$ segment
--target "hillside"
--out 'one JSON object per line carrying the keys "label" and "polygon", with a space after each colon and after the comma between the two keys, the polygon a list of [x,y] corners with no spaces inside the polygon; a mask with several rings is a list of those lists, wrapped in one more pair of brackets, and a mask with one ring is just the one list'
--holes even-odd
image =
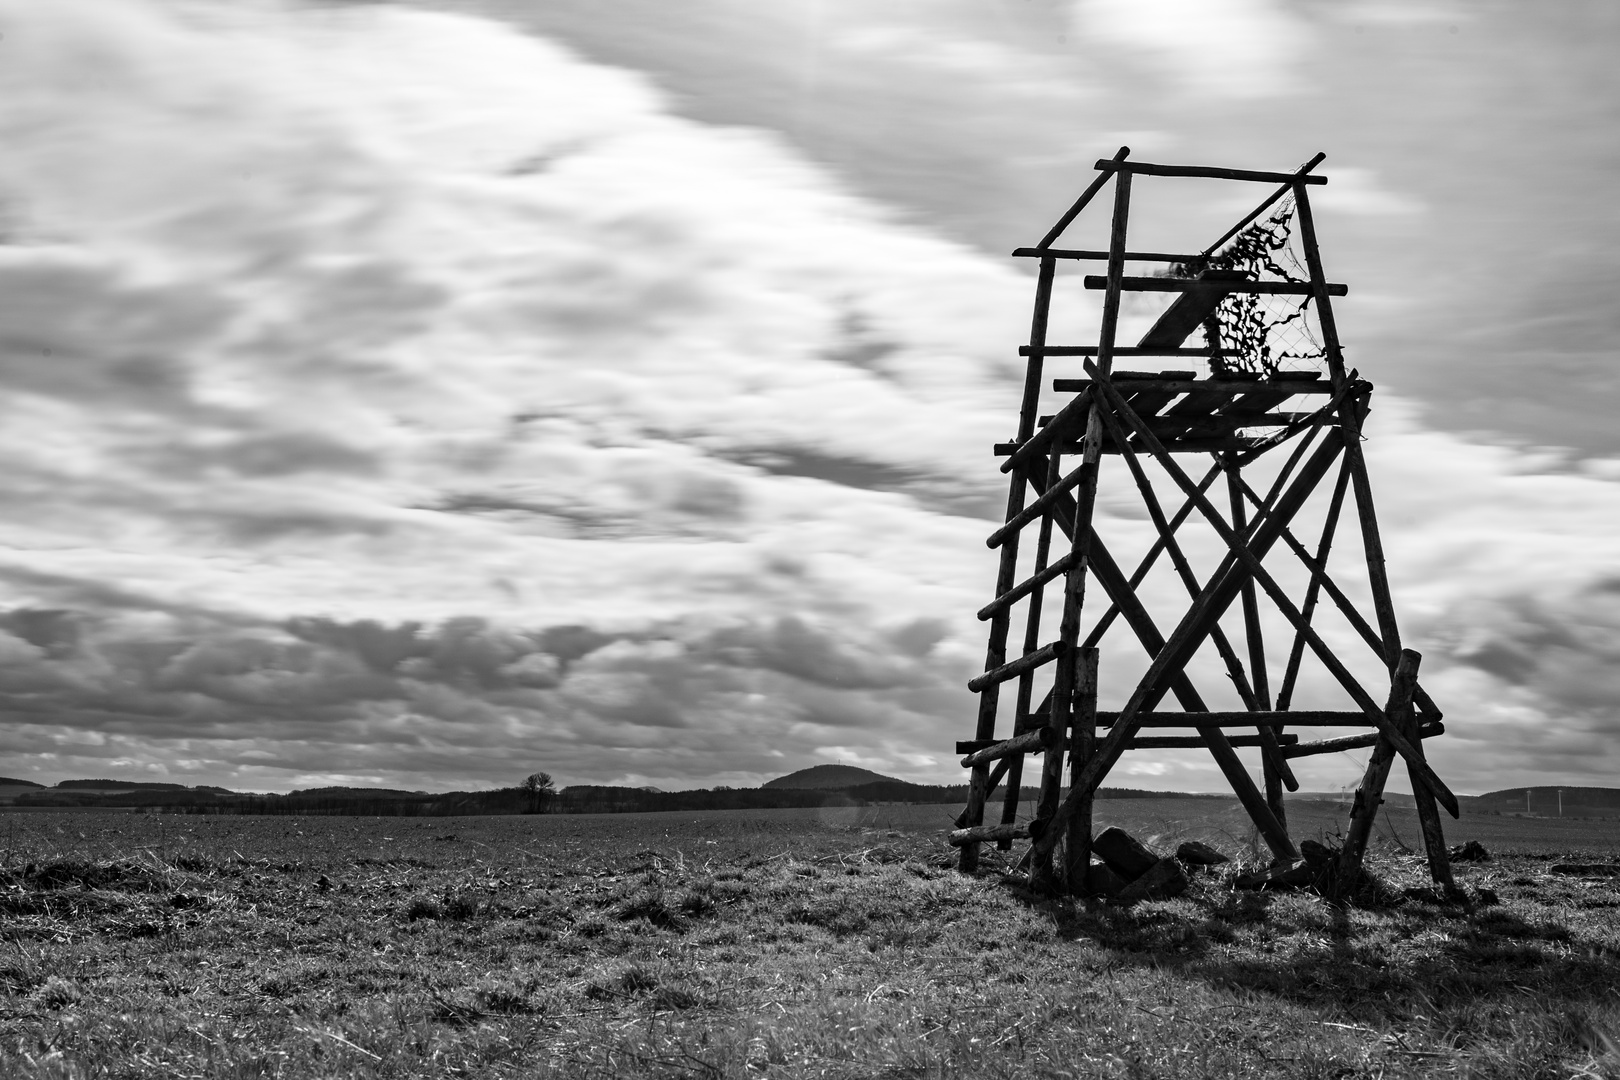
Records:
{"label": "hillside", "polygon": [[1604,815],[1620,814],[1620,788],[1536,786],[1512,788],[1489,792],[1477,797],[1479,809],[1506,813],[1528,813],[1538,816],[1558,816],[1561,796],[1563,814],[1568,817],[1594,813]]}
{"label": "hillside", "polygon": [[876,783],[903,783],[894,778],[853,766],[834,764],[820,764],[766,782],[762,787],[766,789],[838,789]]}

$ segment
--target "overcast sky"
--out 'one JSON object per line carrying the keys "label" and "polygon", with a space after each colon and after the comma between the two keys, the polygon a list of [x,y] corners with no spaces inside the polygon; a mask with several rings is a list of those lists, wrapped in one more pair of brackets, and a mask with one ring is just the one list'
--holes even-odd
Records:
{"label": "overcast sky", "polygon": [[[1128,143],[1138,159],[1285,170],[1326,150],[1317,214],[1329,276],[1351,286],[1337,310],[1350,361],[1379,386],[1366,445],[1403,631],[1448,722],[1430,757],[1458,792],[1530,783],[1609,784],[1620,767],[1620,308],[1619,10],[1611,4],[1272,3],[1267,0],[686,0],[443,0],[439,4],[0,0],[0,774],[40,780],[105,776],[271,791],[336,783],[431,789],[508,784],[539,768],[566,784],[747,785],[828,760],[924,782],[959,782],[952,742],[968,737],[995,556],[983,546],[1005,491],[988,447],[1013,429],[1032,281],[1006,252],[1036,240],[1091,176],[1091,162]],[[1219,190],[1142,204],[1132,244],[1201,247],[1257,193]],[[1222,782],[1205,755],[1130,756],[1115,785],[1210,790]],[[1360,753],[1300,767],[1307,788],[1338,789],[1359,776]],[[1140,538],[1141,511],[1110,497],[1101,524]],[[1127,641],[1105,651],[1105,669],[1127,673],[1143,659]],[[1058,321],[1065,335],[1095,324],[1076,303]],[[1353,590],[1355,549],[1334,562]]]}

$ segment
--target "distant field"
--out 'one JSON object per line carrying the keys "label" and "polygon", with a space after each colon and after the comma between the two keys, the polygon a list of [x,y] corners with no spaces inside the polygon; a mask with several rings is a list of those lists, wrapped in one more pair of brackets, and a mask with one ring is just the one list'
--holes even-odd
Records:
{"label": "distant field", "polygon": [[[887,1077],[1607,1077],[1620,1067],[1604,1041],[1620,1033],[1620,876],[1553,872],[1554,862],[1614,863],[1620,843],[1595,823],[1468,816],[1448,825],[1452,842],[1481,839],[1497,859],[1457,868],[1474,901],[1448,907],[1402,897],[1425,883],[1423,858],[1402,853],[1392,836],[1416,845],[1416,823],[1394,813],[1375,839],[1372,864],[1387,886],[1382,907],[1338,908],[1313,895],[1234,893],[1226,876],[1200,877],[1184,897],[1127,908],[1029,897],[992,849],[978,878],[949,870],[950,806],[889,806],[816,810],[405,819],[58,813],[0,817],[0,1075],[8,1077]],[[1164,846],[1197,836],[1242,861],[1255,847],[1234,800],[1153,799],[1099,802],[1098,825],[1119,824]],[[1343,825],[1341,807],[1303,802],[1290,807],[1297,837],[1330,834]]]}

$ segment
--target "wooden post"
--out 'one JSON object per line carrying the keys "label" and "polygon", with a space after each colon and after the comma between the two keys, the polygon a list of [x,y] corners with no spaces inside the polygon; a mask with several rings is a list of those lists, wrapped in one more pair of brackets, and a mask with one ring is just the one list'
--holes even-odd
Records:
{"label": "wooden post", "polygon": [[[1349,477],[1348,469],[1342,466],[1329,503],[1316,555],[1316,567],[1312,570],[1302,608],[1302,616],[1309,625],[1316,608]],[[1303,655],[1305,643],[1302,635],[1296,633],[1294,639],[1281,688],[1276,703],[1278,709],[1285,711],[1289,708]]]}
{"label": "wooden post", "polygon": [[[1367,409],[1368,395],[1364,392],[1354,403],[1338,410],[1347,440],[1347,462],[1361,526],[1370,587],[1386,661],[1394,677],[1403,653],[1365,461],[1360,444],[1361,425]],[[1297,214],[1327,359],[1336,385],[1343,381],[1344,364],[1305,183],[1301,179],[1294,184]],[[1415,718],[1409,728],[1416,755],[1406,758],[1413,777],[1414,798],[1422,827],[1432,877],[1437,884],[1454,889],[1442,828],[1431,785],[1419,781],[1420,772],[1426,769]]]}
{"label": "wooden post", "polygon": [[[1092,394],[1082,454],[1083,477],[1075,489],[1075,510],[1071,530],[1071,566],[1065,579],[1064,602],[1058,639],[1066,647],[1058,659],[1050,701],[1048,723],[1060,740],[1068,732],[1076,683],[1077,648],[1091,543],[1094,536],[1092,524],[1103,438],[1103,409],[1108,407],[1094,390]],[[1131,182],[1129,173],[1117,173],[1104,299],[1095,367],[1097,378],[1106,382],[1111,366],[1118,321],[1128,225]],[[1052,817],[1061,799],[1063,753],[1059,742],[1043,756],[1042,786],[1037,813],[1038,820]],[[1031,880],[1050,886],[1053,876],[1050,845],[1036,853],[1032,848]]]}
{"label": "wooden post", "polygon": [[[1095,648],[1083,648],[1078,651],[1078,683],[1075,691],[1070,744],[1070,786],[1092,754],[1095,741],[1099,651]],[[1065,866],[1064,878],[1071,896],[1086,892],[1085,880],[1090,857],[1093,797],[1089,794],[1081,799],[1068,823],[1065,835]]]}
{"label": "wooden post", "polygon": [[[1031,348],[1045,346],[1056,260],[1047,256],[1040,261],[1030,336]],[[1038,416],[1043,359],[1037,351],[1028,359],[1017,437],[1021,443],[1033,434]],[[1006,641],[1010,626],[1010,612],[1003,608],[990,618],[985,671],[994,670],[1006,663]],[[988,794],[988,765],[977,765],[971,772],[965,826],[970,828],[982,825],[984,804]],[[975,739],[987,739],[993,737],[1001,689],[998,684],[981,690]],[[1018,538],[1015,534],[1002,545],[995,593],[998,597],[1010,590],[1016,582]],[[1010,480],[1005,520],[1016,518],[1023,508],[1027,481],[1023,470],[1015,469]],[[964,873],[977,870],[979,851],[977,842],[961,846],[959,866]]]}
{"label": "wooden post", "polygon": [[[1005,825],[1015,825],[1019,799],[1024,755],[1016,755],[1009,762],[1001,821]],[[1037,588],[1029,596],[1024,644],[1025,655],[1038,648],[1044,589]],[[1036,549],[1034,574],[1038,576],[1047,567],[1050,551],[1053,517],[1046,513],[1041,520]],[[1015,726],[1030,710],[1035,674],[1033,670],[1020,675],[1014,715]],[[1046,479],[1046,492],[1051,491],[1061,477],[1061,455],[1055,445],[1049,458]],[[996,841],[998,850],[1011,850],[1011,837]]]}
{"label": "wooden post", "polygon": [[[1263,639],[1254,580],[1250,578],[1244,582],[1240,595],[1253,685],[1252,695],[1257,705],[1250,708],[1269,711],[1271,706]],[[1267,804],[1276,818],[1286,827],[1286,811],[1283,799],[1282,766],[1283,760],[1274,740],[1280,730],[1262,727],[1257,730],[1262,739],[1271,735],[1273,752],[1262,755],[1262,770]],[[1245,505],[1239,486],[1240,467],[1232,454],[1223,455],[1227,478],[1232,528],[1240,537],[1247,532]]]}
{"label": "wooden post", "polygon": [[[1355,796],[1348,833],[1340,855],[1340,879],[1346,883],[1353,881],[1360,868],[1382,798],[1385,783],[1396,753],[1389,738],[1381,737],[1376,743]],[[1386,711],[1391,724],[1403,730],[1416,730],[1412,715],[1412,694],[1421,658],[1420,654],[1404,649],[1398,658]]]}

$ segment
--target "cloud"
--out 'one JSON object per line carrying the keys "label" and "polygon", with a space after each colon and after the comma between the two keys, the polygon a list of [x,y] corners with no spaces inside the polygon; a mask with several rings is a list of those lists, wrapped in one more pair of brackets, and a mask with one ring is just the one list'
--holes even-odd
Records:
{"label": "cloud", "polygon": [[1098,49],[1115,48],[1133,52],[1159,76],[1173,80],[1188,92],[1243,100],[1277,95],[1295,87],[1294,65],[1310,34],[1297,18],[1269,0],[1076,0],[1071,14],[1076,32]]}
{"label": "cloud", "polygon": [[[986,451],[1011,422],[1029,295],[1028,279],[857,195],[775,133],[683,120],[648,81],[488,21],[388,7],[210,6],[66,1],[43,8],[0,2],[9,65],[0,74],[0,190],[13,237],[0,251],[0,287],[26,300],[0,330],[6,471],[0,478],[0,691],[8,772],[59,777],[123,769],[262,790],[364,780],[410,789],[507,782],[542,766],[565,782],[751,783],[836,753],[912,779],[956,780],[948,745],[972,726],[964,682],[980,664],[994,557],[982,544],[1005,490]],[[1595,476],[1526,475],[1522,455],[1432,434],[1382,403],[1372,453],[1399,603],[1448,713],[1553,723],[1562,707],[1604,732],[1605,647],[1544,632],[1566,618],[1602,619],[1593,588],[1618,576],[1601,538],[1618,526],[1613,484]],[[1189,85],[1240,96],[1271,91],[1292,23],[1256,3],[1220,25],[1237,77],[1185,64]],[[1435,753],[1464,777],[1503,768],[1498,751],[1466,734]],[[1124,551],[1147,535],[1132,499],[1106,492],[1099,505]],[[981,73],[1009,60],[1000,51],[950,49],[926,62]],[[1143,43],[1138,16],[1090,8],[1097,34]],[[1165,785],[1214,786],[1207,761],[1166,758]],[[1112,694],[1145,659],[1129,644],[1113,647]],[[1053,339],[1082,340],[1094,325],[1065,307]],[[1535,509],[1506,516],[1483,509],[1514,499]],[[1155,586],[1154,603],[1173,612],[1177,589]],[[1543,761],[1578,769],[1561,741]]]}

